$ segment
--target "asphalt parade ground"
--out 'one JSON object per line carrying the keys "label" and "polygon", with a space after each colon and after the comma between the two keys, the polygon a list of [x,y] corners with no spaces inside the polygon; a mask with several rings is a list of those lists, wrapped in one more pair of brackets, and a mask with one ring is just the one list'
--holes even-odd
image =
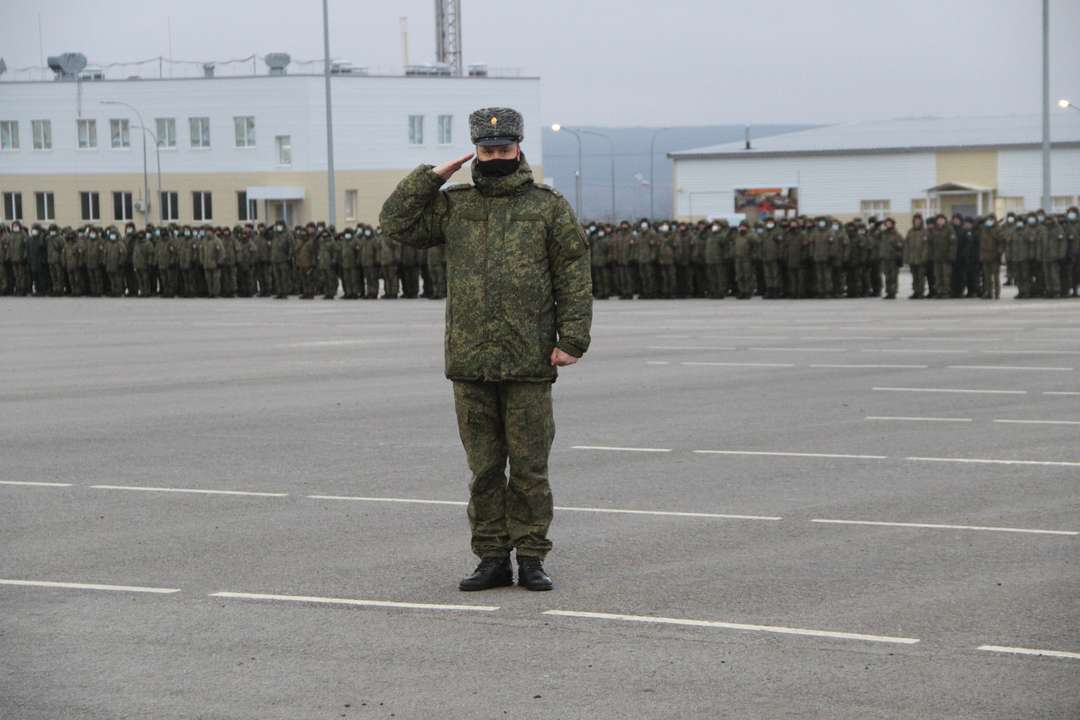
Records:
{"label": "asphalt parade ground", "polygon": [[556,503],[550,594],[511,588],[464,595],[456,582],[473,567],[464,509],[467,473],[442,365],[443,302],[1,298],[0,316],[0,719],[120,718],[1009,718],[1080,718],[1080,300],[1014,301],[1010,300],[600,301],[595,305],[594,346],[555,386],[556,439],[550,467]]}

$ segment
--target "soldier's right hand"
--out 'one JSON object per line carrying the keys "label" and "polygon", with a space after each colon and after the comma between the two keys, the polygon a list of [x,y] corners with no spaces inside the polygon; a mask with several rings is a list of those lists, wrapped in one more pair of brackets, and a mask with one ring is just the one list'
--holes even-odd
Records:
{"label": "soldier's right hand", "polygon": [[452,175],[456,172],[467,162],[473,158],[474,153],[469,153],[455,160],[447,161],[433,169],[433,172],[445,180],[449,180]]}

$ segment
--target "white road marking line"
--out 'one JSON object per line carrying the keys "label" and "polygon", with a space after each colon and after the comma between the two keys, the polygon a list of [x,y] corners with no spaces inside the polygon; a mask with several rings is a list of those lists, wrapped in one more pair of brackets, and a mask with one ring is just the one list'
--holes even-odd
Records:
{"label": "white road marking line", "polygon": [[846,520],[832,519],[812,519],[811,522],[825,524],[859,525],[914,528],[945,529],[1021,533],[1075,536],[1080,535],[1080,532],[1002,527],[920,523]]}
{"label": "white road marking line", "polygon": [[307,341],[288,344],[284,347],[292,348],[323,347],[349,346],[354,345],[370,344],[373,339],[345,339],[341,340]]}
{"label": "white road marking line", "polygon": [[923,422],[973,422],[972,418],[927,417],[907,416],[866,416],[864,419],[868,421],[900,421]]}
{"label": "white road marking line", "polygon": [[1080,355],[1080,351],[1060,350],[983,350],[979,352],[984,354],[1003,355],[1025,354],[1032,355]]}
{"label": "white road marking line", "polygon": [[684,517],[714,519],[733,519],[779,521],[783,518],[776,516],[766,516],[689,512],[661,511],[580,507],[555,506],[555,510],[562,511],[613,514],[623,514],[657,516]]}
{"label": "white road marking line", "polygon": [[71,487],[72,483],[33,482],[35,481],[0,481],[0,485],[34,486],[49,487]]}
{"label": "white road marking line", "polygon": [[793,347],[762,347],[750,347],[747,349],[751,351],[774,352],[810,352],[833,353],[840,353],[851,352],[846,348],[841,348]]}
{"label": "white road marking line", "polygon": [[930,348],[924,349],[912,349],[868,348],[864,348],[859,351],[866,353],[886,353],[909,354],[966,354],[970,350],[962,349],[934,349]]}
{"label": "white road marking line", "polygon": [[950,393],[965,394],[994,394],[1023,395],[1027,394],[1027,390],[994,390],[972,389],[944,388],[890,387],[886,387],[876,386],[871,389],[875,391],[900,392]]}
{"label": "white road marking line", "polygon": [[647,350],[672,351],[708,351],[712,350],[725,351],[734,351],[736,348],[728,346],[648,346]]}
{"label": "white road marking line", "polygon": [[1073,652],[1014,647],[990,645],[981,645],[976,650],[1001,653],[1016,654],[1061,658],[1080,659],[1080,652]]}
{"label": "white road marking line", "polygon": [[1059,372],[1072,372],[1075,368],[1067,367],[1029,366],[1003,366],[981,365],[948,365],[947,369],[976,370],[992,370],[1015,371],[1036,371]]}
{"label": "white road marking line", "polygon": [[158,594],[170,594],[180,592],[180,589],[98,584],[64,582],[0,579],[0,585],[27,586],[38,587],[116,591],[151,593]]}
{"label": "white road marking line", "polygon": [[918,639],[808,629],[800,628],[685,619],[649,616],[575,611],[549,610],[542,614],[554,616],[590,619],[624,621],[644,623],[752,631],[794,635],[910,645],[918,643]]}
{"label": "white road marking line", "polygon": [[444,505],[459,506],[467,506],[468,502],[462,501],[434,500],[424,499],[398,498],[363,497],[355,496],[318,495],[307,495],[306,497],[310,499],[355,501],[370,502],[414,504]]}
{"label": "white road marking line", "polygon": [[646,361],[646,365],[663,366],[670,365],[670,361]]}
{"label": "white road marking line", "polygon": [[211,597],[297,602],[308,603],[333,604],[353,606],[429,610],[492,612],[501,609],[497,606],[435,604],[355,599],[323,597],[232,592],[224,591],[210,594]]}
{"label": "white road marking line", "polygon": [[155,492],[208,494],[223,495],[255,496],[262,497],[287,497],[288,493],[277,493],[257,492],[201,489],[153,487],[137,486],[97,485],[90,485],[92,489],[125,490]]}
{"label": "white road marking line", "polygon": [[1014,465],[1073,467],[1080,467],[1080,462],[1056,461],[1015,460],[995,459],[963,458],[909,457],[905,460],[927,462],[963,463],[970,464],[991,464]]}
{"label": "white road marking line", "polygon": [[994,419],[993,423],[1010,424],[1021,424],[1044,425],[1080,425],[1080,421],[1058,420],[1029,420],[1007,419]]}
{"label": "white road marking line", "polygon": [[[691,512],[644,510],[565,506],[555,506],[554,510],[572,512],[638,515],[668,517],[682,517],[712,519],[737,519],[778,521],[783,519],[779,516],[769,516]],[[429,500],[423,499],[387,498],[348,496],[318,495],[308,495],[307,498],[313,499],[412,504],[422,504],[460,506],[467,506],[467,502],[461,501]]]}
{"label": "white road marking line", "polygon": [[616,452],[631,452],[654,453],[667,453],[673,450],[669,448],[655,448],[633,447],[594,446],[572,446],[572,449],[581,450],[609,451]]}
{"label": "white road marking line", "polygon": [[923,364],[810,364],[809,368],[842,368],[865,369],[926,369],[930,366]]}
{"label": "white road marking line", "polygon": [[719,450],[694,450],[695,454],[735,455],[750,456],[806,457],[817,458],[856,459],[866,459],[883,460],[888,456],[849,454],[821,453],[787,452],[747,451]]}
{"label": "white road marking line", "polygon": [[1045,391],[1041,394],[1051,396],[1080,396],[1080,392],[1074,391]]}
{"label": "white road marking line", "polygon": [[743,362],[712,362],[699,361],[695,362],[681,362],[680,365],[685,366],[704,366],[727,367],[759,367],[782,368],[794,368],[796,365],[789,363],[765,363]]}

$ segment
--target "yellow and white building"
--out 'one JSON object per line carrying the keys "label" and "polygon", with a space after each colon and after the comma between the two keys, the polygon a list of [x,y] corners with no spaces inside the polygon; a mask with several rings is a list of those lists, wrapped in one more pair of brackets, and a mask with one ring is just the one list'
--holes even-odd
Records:
{"label": "yellow and white building", "polygon": [[[746,143],[734,143],[670,153],[674,167],[674,216],[683,219],[734,215],[736,191],[771,188],[785,191],[796,190],[800,215],[831,215],[843,220],[873,216],[892,216],[906,229],[914,212],[976,215],[993,212],[1000,217],[1010,211],[1034,210],[1040,207],[1042,187],[1041,117],[1035,116],[920,118],[833,125],[758,139]],[[1080,112],[1054,110],[1051,122],[1052,207],[1059,212],[1080,202]]]}
{"label": "yellow and white building", "polygon": [[[148,221],[232,225],[238,222],[287,220],[290,224],[328,219],[326,126],[323,75],[266,75],[232,77],[0,82],[0,215],[5,221],[118,224]],[[430,77],[347,74],[332,76],[337,224],[376,223],[381,204],[401,177],[422,162],[435,164],[470,151],[468,114],[478,107],[510,105],[525,116],[524,151],[531,159],[538,181],[543,178],[539,79],[518,77]],[[143,137],[147,139],[148,206],[144,194]]]}

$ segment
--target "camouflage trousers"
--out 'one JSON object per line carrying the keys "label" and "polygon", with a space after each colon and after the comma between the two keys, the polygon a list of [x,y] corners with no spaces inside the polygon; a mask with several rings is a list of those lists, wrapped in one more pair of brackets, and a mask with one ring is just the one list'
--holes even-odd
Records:
{"label": "camouflage trousers", "polygon": [[[472,475],[467,513],[472,533],[471,550],[479,557],[501,556],[516,548],[519,556],[546,557],[552,546],[547,534],[553,515],[553,501],[548,478],[548,460],[555,432],[552,403],[552,387],[550,382],[455,382],[453,388],[459,433]],[[505,472],[509,461],[509,481]]]}

